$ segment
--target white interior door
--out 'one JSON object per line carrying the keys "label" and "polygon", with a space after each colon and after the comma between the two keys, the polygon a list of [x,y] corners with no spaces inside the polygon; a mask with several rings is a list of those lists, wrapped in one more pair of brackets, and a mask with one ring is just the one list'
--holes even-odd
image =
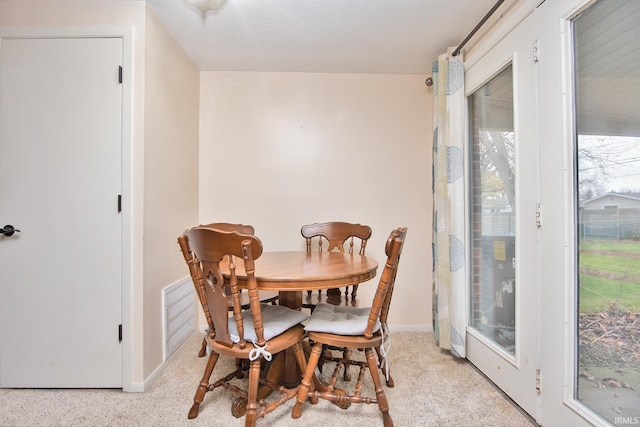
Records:
{"label": "white interior door", "polygon": [[533,13],[506,37],[466,71],[465,84],[468,99],[470,128],[469,149],[471,177],[469,189],[470,223],[471,255],[470,323],[467,333],[467,358],[535,419],[538,415],[538,405],[539,331],[538,226],[537,221],[538,183],[537,114],[537,67],[534,52],[536,33],[535,17]]}
{"label": "white interior door", "polygon": [[121,193],[122,91],[118,78],[122,55],[122,38],[74,38],[48,39],[2,39],[0,53],[0,226],[11,224],[21,231],[10,237],[0,235],[0,387],[122,387],[122,344],[119,339],[122,305],[121,217],[117,199]]}

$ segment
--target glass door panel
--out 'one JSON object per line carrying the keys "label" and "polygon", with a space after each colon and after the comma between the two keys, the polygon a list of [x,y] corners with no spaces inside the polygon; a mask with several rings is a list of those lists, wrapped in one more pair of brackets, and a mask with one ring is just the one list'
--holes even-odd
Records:
{"label": "glass door panel", "polygon": [[576,128],[575,155],[576,160],[575,199],[577,266],[576,276],[578,300],[576,317],[578,350],[575,398],[615,425],[640,424],[640,1],[600,0],[572,19],[574,55]]}
{"label": "glass door panel", "polygon": [[471,199],[472,221],[472,273],[471,324],[476,330],[511,356],[515,356],[515,295],[516,291],[515,258],[516,231],[515,222],[515,157],[516,145],[513,126],[513,79],[512,64],[509,65],[469,97],[469,110],[471,121]]}

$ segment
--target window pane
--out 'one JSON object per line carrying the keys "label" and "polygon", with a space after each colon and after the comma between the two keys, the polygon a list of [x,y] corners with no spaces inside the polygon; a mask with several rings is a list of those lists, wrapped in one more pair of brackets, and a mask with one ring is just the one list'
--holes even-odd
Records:
{"label": "window pane", "polygon": [[473,242],[471,325],[485,336],[510,354],[515,354],[515,188],[515,141],[513,129],[513,84],[512,67],[510,65],[469,97],[472,138],[472,168],[471,197],[473,232]]}
{"label": "window pane", "polygon": [[612,423],[622,426],[640,418],[640,41],[640,1],[600,0],[573,20],[577,119],[576,164],[577,220],[578,348],[576,397]]}

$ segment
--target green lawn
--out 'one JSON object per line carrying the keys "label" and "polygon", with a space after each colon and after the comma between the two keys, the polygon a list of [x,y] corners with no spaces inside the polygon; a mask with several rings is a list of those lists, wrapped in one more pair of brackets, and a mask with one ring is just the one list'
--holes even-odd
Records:
{"label": "green lawn", "polygon": [[[582,272],[580,276],[580,291],[579,300],[581,313],[607,311],[612,304],[625,311],[640,312],[640,259],[634,258],[640,255],[640,242],[633,241],[582,240],[580,244],[579,264]],[[585,268],[595,273],[591,274],[585,273]]]}
{"label": "green lawn", "polygon": [[605,278],[581,275],[580,280],[580,293],[579,297],[580,313],[587,313],[608,311],[611,304],[624,311],[636,312],[640,312],[640,284],[636,283],[632,284]]}
{"label": "green lawn", "polygon": [[638,255],[640,255],[640,241],[636,241],[628,240],[618,241],[593,239],[580,240],[580,250],[590,250],[613,251]]}
{"label": "green lawn", "polygon": [[606,254],[607,255],[601,255],[596,252],[580,253],[579,265],[581,269],[585,268],[619,275],[632,276],[630,279],[635,278],[635,283],[640,283],[640,260],[626,257]]}

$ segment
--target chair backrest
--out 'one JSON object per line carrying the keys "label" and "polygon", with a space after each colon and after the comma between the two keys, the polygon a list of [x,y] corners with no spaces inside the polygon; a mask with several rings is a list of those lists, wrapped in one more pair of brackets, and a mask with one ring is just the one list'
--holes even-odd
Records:
{"label": "chair backrest", "polygon": [[[244,328],[236,271],[236,262],[242,259],[247,279],[247,287],[258,346],[263,346],[265,342],[257,283],[255,276],[254,260],[261,256],[263,249],[261,241],[255,236],[234,231],[224,231],[199,225],[186,231],[177,239],[190,271],[191,276],[208,323],[209,329],[216,342],[229,347],[233,346],[235,338],[239,338],[239,346],[244,349]],[[228,299],[230,291],[233,302],[233,310],[238,336],[232,339],[228,325]],[[221,264],[228,264],[229,278],[226,284],[221,268]]]}
{"label": "chair backrest", "polygon": [[375,295],[364,334],[365,338],[372,338],[378,319],[383,326],[386,323],[392,296],[400,258],[407,230],[406,226],[393,230],[390,234],[385,245],[385,252],[387,256],[386,262]]}
{"label": "chair backrest", "polygon": [[301,234],[306,240],[306,244],[307,252],[312,252],[314,245],[314,238],[317,238],[315,246],[319,251],[323,251],[323,241],[327,240],[327,251],[337,250],[342,253],[345,253],[344,243],[349,239],[348,253],[353,253],[354,249],[355,238],[360,239],[360,246],[358,252],[361,256],[365,254],[366,244],[372,233],[372,229],[368,225],[355,224],[344,222],[327,222],[323,223],[317,223],[305,225],[301,228]]}

